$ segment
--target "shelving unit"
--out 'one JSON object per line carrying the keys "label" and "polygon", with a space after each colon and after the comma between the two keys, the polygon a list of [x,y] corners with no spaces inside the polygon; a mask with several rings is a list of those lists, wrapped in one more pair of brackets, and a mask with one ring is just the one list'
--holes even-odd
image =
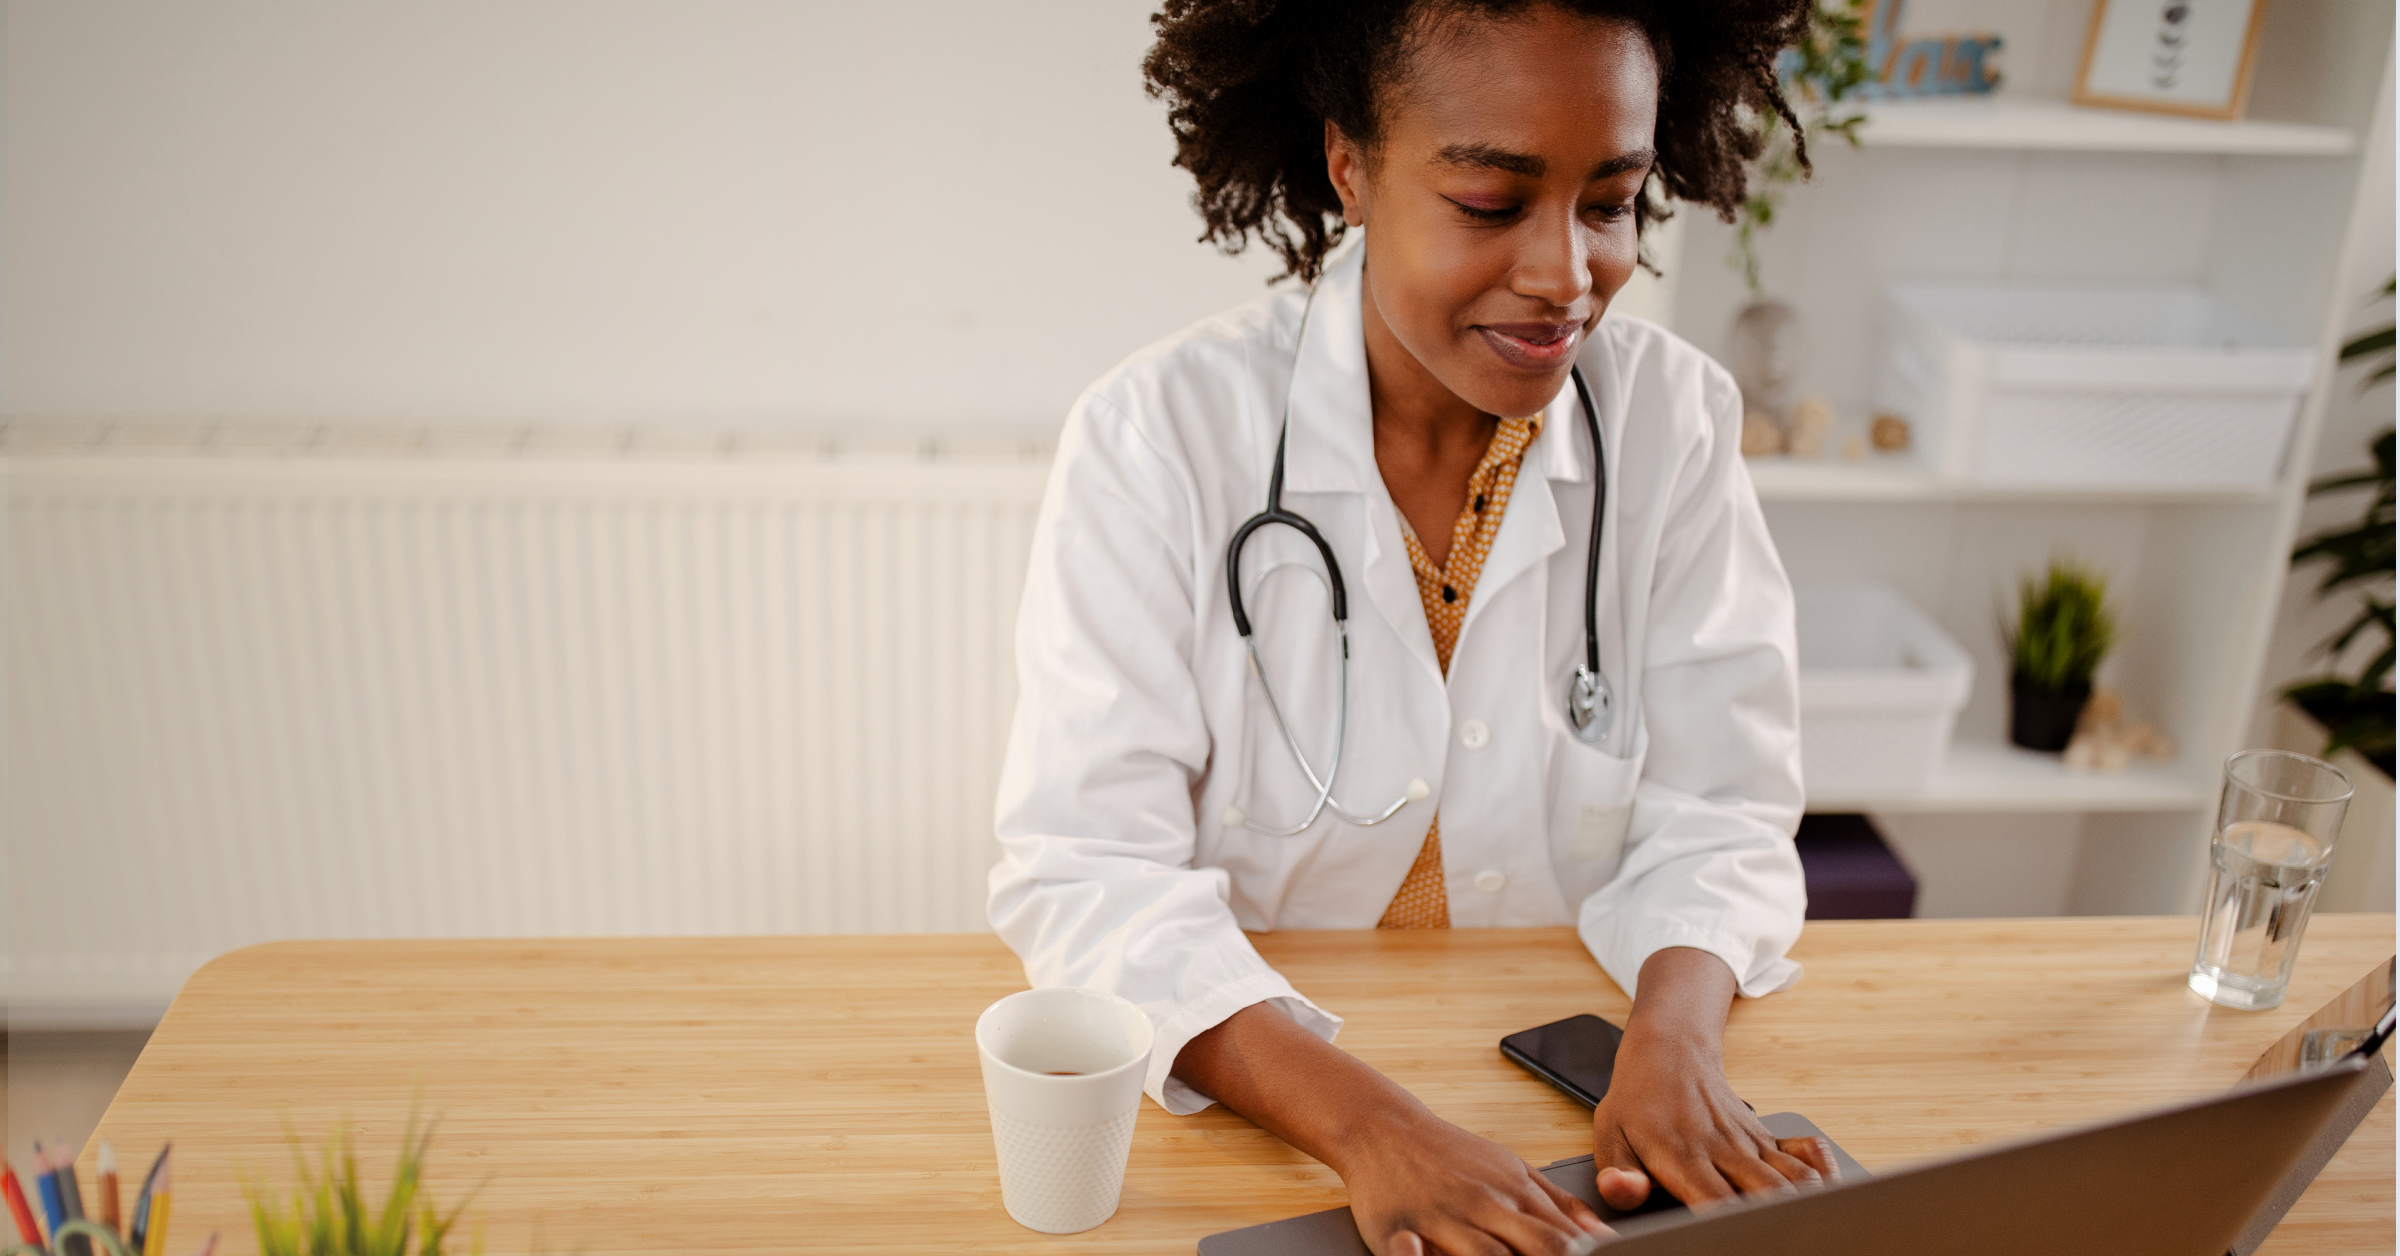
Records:
{"label": "shelving unit", "polygon": [[2249,504],[2273,503],[2287,491],[2282,484],[2256,488],[2161,488],[2146,486],[2002,486],[1971,484],[1943,480],[1906,455],[1869,455],[1862,460],[1766,458],[1752,460],[1748,468],[1761,501],[1862,502],[1968,502],[2036,505],[2074,503],[2188,503]]}
{"label": "shelving unit", "polygon": [[[1912,281],[2199,284],[2323,352],[2279,475],[2261,487],[2173,489],[2129,485],[1987,486],[1946,481],[1908,454],[1749,463],[1771,531],[1796,584],[1874,579],[1899,589],[1970,650],[1978,675],[1946,760],[1922,791],[1812,793],[1811,809],[1887,814],[1918,848],[1976,845],[1955,875],[1976,877],[2010,859],[2064,861],[2045,903],[2023,903],[2007,913],[2190,911],[2197,902],[2220,763],[2247,735],[2327,389],[2334,349],[2365,293],[2335,292],[2336,261],[2360,231],[2389,229],[2356,221],[2362,150],[2389,141],[2390,6],[2336,0],[2321,14],[2270,5],[2258,95],[2280,118],[2229,123],[2075,107],[2064,100],[2067,72],[2018,53],[2073,54],[2039,31],[2080,27],[2089,10],[2059,0],[1994,0],[1977,14],[2010,38],[2010,90],[1993,98],[1877,102],[1856,146],[1820,145],[1815,180],[1792,191],[1760,251],[1768,291],[1796,308],[1806,342],[1799,391],[1830,402],[1840,431],[1861,431],[1872,407],[1886,285]],[[2067,771],[2060,759],[2006,746],[2007,670],[1997,624],[2018,575],[2063,550],[2110,573],[2123,642],[2099,677],[2179,745],[2175,761],[2108,775]],[[1677,331],[1722,358],[1726,328],[1749,294],[1719,259],[1731,252],[1730,228],[1687,214],[1664,300]]]}
{"label": "shelving unit", "polygon": [[1860,133],[1861,146],[1877,148],[1921,148],[2340,157],[2353,153],[2356,133],[2346,127],[2250,120],[2230,122],[2082,107],[2064,101],[2004,96],[1878,101],[1864,109],[1870,119]]}
{"label": "shelving unit", "polygon": [[2186,765],[2139,764],[2118,775],[2064,770],[2057,756],[2024,751],[1995,740],[1970,739],[1954,743],[1940,772],[1927,788],[1920,791],[1811,793],[1810,808],[1821,811],[1883,811],[1925,813],[2111,812],[2182,812],[2204,809],[2215,801],[2215,784]]}

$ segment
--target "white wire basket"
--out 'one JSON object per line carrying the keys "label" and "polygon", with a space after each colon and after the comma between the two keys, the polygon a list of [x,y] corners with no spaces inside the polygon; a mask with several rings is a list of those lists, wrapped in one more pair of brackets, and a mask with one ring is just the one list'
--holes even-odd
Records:
{"label": "white wire basket", "polygon": [[1974,668],[1969,654],[1928,616],[1893,589],[1871,581],[1795,587],[1804,785],[1813,796],[1921,790],[1930,784],[1946,754],[1958,715],[1968,699]]}
{"label": "white wire basket", "polygon": [[1887,293],[1887,343],[1877,407],[1908,419],[1922,457],[1945,478],[1991,485],[2188,489],[2261,487],[2277,479],[2299,404],[2315,366],[2316,350],[2304,340],[2275,331],[2198,287],[2101,288],[1900,284]]}

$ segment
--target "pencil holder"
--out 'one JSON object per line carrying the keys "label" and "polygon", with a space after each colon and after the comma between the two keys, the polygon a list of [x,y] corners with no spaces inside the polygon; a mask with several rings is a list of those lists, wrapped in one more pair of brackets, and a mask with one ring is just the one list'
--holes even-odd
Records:
{"label": "pencil holder", "polygon": [[33,1244],[19,1243],[0,1249],[0,1256],[63,1256],[66,1239],[80,1236],[90,1239],[96,1252],[109,1256],[135,1256],[114,1231],[98,1223],[87,1219],[66,1222],[57,1227],[51,1237],[51,1248],[47,1249]]}

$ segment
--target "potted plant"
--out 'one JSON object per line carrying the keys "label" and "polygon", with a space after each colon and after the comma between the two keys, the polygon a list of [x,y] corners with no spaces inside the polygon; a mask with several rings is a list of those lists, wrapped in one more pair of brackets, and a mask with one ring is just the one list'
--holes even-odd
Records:
{"label": "potted plant", "polygon": [[2044,573],[2021,575],[2016,623],[2002,632],[2011,661],[2011,742],[2029,749],[2056,753],[2066,748],[2091,692],[2092,675],[2115,641],[2115,618],[2106,605],[2106,578],[2079,562],[2061,557],[2052,559]]}
{"label": "potted plant", "polygon": [[1741,272],[1753,299],[1764,297],[1757,252],[1758,237],[1771,227],[1788,187],[1805,176],[1802,161],[1807,142],[1827,134],[1838,135],[1855,148],[1866,115],[1848,100],[1876,80],[1876,68],[1870,64],[1865,22],[1872,0],[1833,0],[1811,9],[1809,30],[1778,66],[1786,93],[1801,117],[1805,135],[1795,136],[1783,117],[1770,111],[1760,115],[1756,124],[1760,148],[1749,175],[1750,190],[1735,219],[1736,240],[1727,264]]}
{"label": "potted plant", "polygon": [[1804,163],[1808,143],[1831,133],[1855,146],[1866,116],[1846,101],[1876,78],[1869,61],[1865,19],[1871,0],[1830,0],[1829,4],[1811,6],[1809,30],[1777,66],[1797,123],[1772,111],[1762,111],[1755,120],[1758,152],[1749,172],[1749,192],[1734,219],[1735,244],[1726,264],[1742,273],[1751,298],[1734,316],[1728,340],[1727,363],[1744,395],[1745,410],[1757,413],[1779,433],[1788,420],[1801,352],[1801,335],[1796,313],[1784,302],[1767,297],[1760,275],[1758,242],[1773,222],[1789,187],[1806,175]]}
{"label": "potted plant", "polygon": [[[2356,523],[2326,530],[2304,541],[2292,554],[2294,564],[2321,562],[2331,565],[2316,590],[2320,599],[2355,590],[2360,603],[2357,615],[2319,650],[2337,665],[2357,647],[2366,646],[2352,676],[2334,673],[2290,686],[2283,695],[2323,727],[2327,740],[2320,754],[2328,758],[2352,748],[2390,780],[2394,765],[2394,599],[2394,430],[2388,426],[2370,445],[2375,467],[2328,477],[2310,485],[2311,496],[2368,488],[2376,490]],[[2360,384],[2362,389],[2393,379],[2394,328],[2388,324],[2347,341],[2340,353],[2342,362],[2383,359]],[[2395,287],[2389,280],[2379,296],[2391,298]]]}

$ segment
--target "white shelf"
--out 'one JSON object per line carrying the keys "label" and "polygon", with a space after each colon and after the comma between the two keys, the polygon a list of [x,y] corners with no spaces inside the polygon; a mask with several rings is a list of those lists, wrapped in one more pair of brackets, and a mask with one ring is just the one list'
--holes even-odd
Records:
{"label": "white shelf", "polygon": [[2214,780],[2193,777],[2175,764],[2137,764],[2120,774],[2068,771],[2057,755],[2033,753],[2007,745],[1957,740],[1930,786],[1920,791],[1838,791],[1824,795],[1812,790],[1806,804],[1810,811],[1951,812],[2162,812],[2197,811],[2214,804]]}
{"label": "white shelf", "polygon": [[1907,456],[1873,455],[1859,461],[1758,457],[1746,460],[1749,473],[1761,501],[1854,502],[1974,502],[2008,504],[2085,503],[2116,504],[2256,504],[2277,501],[2279,487],[2272,483],[2253,487],[2189,488],[2125,485],[1992,486],[1941,479]]}
{"label": "white shelf", "polygon": [[2310,156],[2343,156],[2353,151],[2357,140],[2350,130],[2335,127],[2250,120],[2224,122],[2159,114],[2081,107],[2057,100],[2003,96],[1867,102],[1863,109],[1869,119],[1857,134],[1863,146]]}

